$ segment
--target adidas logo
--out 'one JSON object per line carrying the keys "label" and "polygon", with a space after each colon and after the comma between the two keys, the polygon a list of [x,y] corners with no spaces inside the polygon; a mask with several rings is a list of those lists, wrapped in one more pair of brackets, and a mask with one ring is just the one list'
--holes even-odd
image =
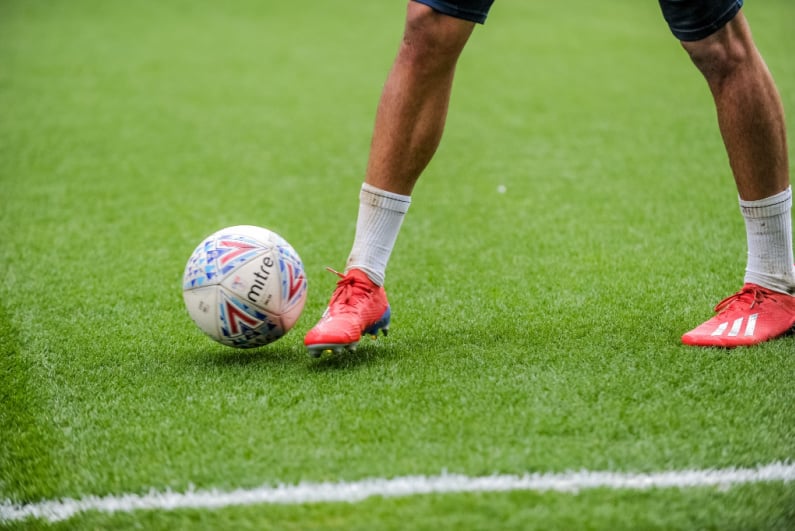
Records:
{"label": "adidas logo", "polygon": [[[755,329],[757,320],[759,313],[749,315],[743,336],[753,336]],[[740,317],[732,323],[727,335],[729,337],[735,337],[739,335],[745,319],[744,317]],[[712,333],[711,336],[722,336],[729,326],[729,321],[721,323]]]}

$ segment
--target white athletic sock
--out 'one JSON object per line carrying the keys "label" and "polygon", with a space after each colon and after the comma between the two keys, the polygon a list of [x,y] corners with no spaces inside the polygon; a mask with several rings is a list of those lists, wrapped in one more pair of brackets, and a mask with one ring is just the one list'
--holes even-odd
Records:
{"label": "white athletic sock", "polygon": [[363,270],[374,283],[380,286],[384,283],[386,267],[397,238],[404,217],[410,205],[411,197],[382,190],[364,182],[360,192],[360,204],[354,241],[345,269],[346,274],[352,268]]}
{"label": "white athletic sock", "polygon": [[786,191],[758,201],[739,201],[746,227],[748,247],[748,258],[745,277],[745,282],[751,282],[779,292],[795,295],[795,270],[793,254],[792,225],[791,211],[792,207],[792,190],[790,186]]}

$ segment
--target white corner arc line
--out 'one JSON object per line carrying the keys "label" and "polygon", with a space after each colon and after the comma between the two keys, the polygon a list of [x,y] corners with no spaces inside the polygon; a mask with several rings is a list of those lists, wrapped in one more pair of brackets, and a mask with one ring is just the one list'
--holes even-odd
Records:
{"label": "white corner arc line", "polygon": [[673,488],[716,487],[727,488],[735,485],[766,482],[795,482],[795,465],[788,462],[775,462],[753,468],[699,469],[648,473],[630,473],[587,471],[576,471],[560,473],[538,473],[519,475],[496,475],[475,477],[446,473],[436,476],[406,476],[389,479],[373,478],[349,482],[301,483],[294,485],[263,486],[256,488],[227,491],[190,489],[184,493],[152,490],[146,494],[126,494],[102,496],[89,496],[79,499],[47,500],[35,503],[21,504],[8,500],[0,500],[0,521],[16,521],[34,518],[55,522],[68,519],[81,512],[94,511],[109,513],[143,510],[216,509],[234,506],[265,504],[289,505],[343,502],[353,503],[377,496],[388,498],[430,494],[522,491],[573,493],[588,489],[641,490]]}

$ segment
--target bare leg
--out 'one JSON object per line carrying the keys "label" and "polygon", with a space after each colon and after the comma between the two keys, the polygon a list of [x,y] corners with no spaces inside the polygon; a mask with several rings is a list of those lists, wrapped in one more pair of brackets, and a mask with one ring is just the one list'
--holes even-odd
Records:
{"label": "bare leg", "polygon": [[759,200],[784,191],[789,185],[788,157],[782,104],[772,77],[754,43],[745,16],[741,12],[718,32],[700,41],[681,43],[706,79],[715,101],[719,125],[740,197],[748,201]]}
{"label": "bare leg", "polygon": [[388,77],[379,103],[365,182],[380,189],[404,195],[410,195],[416,182],[436,151],[442,135],[457,61],[474,27],[474,23],[443,15],[422,4],[409,2],[405,31],[398,54]]}
{"label": "bare leg", "polygon": [[702,40],[682,44],[706,79],[715,101],[719,124],[740,199],[740,204],[746,226],[748,257],[744,286],[739,292],[723,300],[716,308],[717,315],[683,336],[682,341],[688,345],[733,347],[751,345],[786,335],[795,324],[795,278],[793,259],[791,217],[792,196],[790,187],[783,111],[781,101],[773,80],[753,41],[745,16],[740,12],[723,29]]}
{"label": "bare leg", "polygon": [[355,238],[344,272],[321,320],[306,335],[304,341],[311,355],[316,356],[326,350],[340,351],[345,348],[354,348],[363,334],[374,334],[388,329],[391,312],[383,286],[385,269],[410,202],[410,196],[416,182],[436,151],[444,128],[457,60],[474,28],[474,23],[440,14],[423,4],[409,1],[405,30],[400,48],[384,87],[377,111],[365,182],[362,186]]}

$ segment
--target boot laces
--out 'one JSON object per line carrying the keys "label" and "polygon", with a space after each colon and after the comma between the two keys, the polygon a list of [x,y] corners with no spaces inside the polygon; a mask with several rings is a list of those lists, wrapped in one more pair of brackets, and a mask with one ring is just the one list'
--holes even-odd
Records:
{"label": "boot laces", "polygon": [[740,291],[722,300],[716,305],[714,310],[716,313],[720,313],[736,303],[749,304],[749,310],[762,303],[768,296],[767,291],[757,286],[744,286]]}
{"label": "boot laces", "polygon": [[338,282],[329,304],[329,308],[333,307],[337,313],[356,313],[358,305],[362,302],[367,300],[373,291],[371,287],[359,281],[352,276],[347,276],[329,267],[325,269],[341,278]]}

